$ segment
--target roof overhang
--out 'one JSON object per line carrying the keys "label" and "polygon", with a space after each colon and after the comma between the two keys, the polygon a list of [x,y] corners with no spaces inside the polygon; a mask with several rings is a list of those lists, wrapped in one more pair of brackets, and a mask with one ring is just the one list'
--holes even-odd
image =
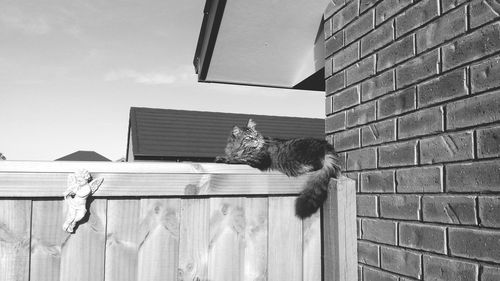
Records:
{"label": "roof overhang", "polygon": [[323,13],[330,0],[311,1],[307,0],[256,0],[252,1],[236,0],[207,0],[205,5],[203,22],[201,28],[194,60],[194,66],[200,82],[207,82],[237,84],[284,88],[324,91],[324,35],[322,21]]}

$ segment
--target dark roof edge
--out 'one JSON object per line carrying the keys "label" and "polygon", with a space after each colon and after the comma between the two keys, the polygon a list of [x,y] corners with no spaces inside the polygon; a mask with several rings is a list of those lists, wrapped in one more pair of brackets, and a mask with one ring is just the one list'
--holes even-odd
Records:
{"label": "dark roof edge", "polygon": [[136,111],[136,107],[131,107],[130,109],[129,122],[129,129],[127,139],[128,139],[127,144],[127,148],[126,159],[128,159],[129,145],[131,144],[129,143],[131,140],[133,145],[132,148],[134,156],[139,153],[138,148],[139,147],[138,140],[137,124]]}
{"label": "dark roof edge", "polygon": [[[173,109],[158,108],[146,107],[130,107],[130,118],[135,118],[135,110],[139,109],[140,110],[147,110],[170,111],[174,111],[191,112],[210,113],[228,115],[242,115],[255,116],[272,118],[275,117],[281,118],[300,119],[308,119],[325,120],[325,118],[317,117],[304,117],[296,116],[276,115],[258,114],[254,113],[236,112],[231,112],[211,111],[195,110]],[[132,124],[133,131],[131,132],[136,133],[136,128],[137,124]],[[134,112],[132,115],[132,110]]]}
{"label": "dark roof edge", "polygon": [[203,13],[204,13],[199,35],[193,63],[197,75],[198,73],[198,81],[204,81],[207,75],[208,70],[220,26],[222,19],[226,3],[226,0],[206,0],[206,1]]}

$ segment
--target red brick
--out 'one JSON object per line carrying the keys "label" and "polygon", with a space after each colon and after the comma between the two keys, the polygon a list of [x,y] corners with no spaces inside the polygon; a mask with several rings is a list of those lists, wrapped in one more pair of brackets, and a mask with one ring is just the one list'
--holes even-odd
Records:
{"label": "red brick", "polygon": [[333,15],[332,20],[332,28],[333,32],[337,31],[341,29],[355,18],[358,14],[358,1],[349,1],[346,6],[341,9],[337,14]]}
{"label": "red brick", "polygon": [[333,94],[335,92],[345,87],[344,73],[346,72],[342,71],[341,71],[327,79],[326,82],[326,91],[327,95]]}
{"label": "red brick", "polygon": [[328,115],[332,113],[332,98],[333,97],[329,96],[325,98],[325,111],[326,115]]}
{"label": "red brick", "polygon": [[450,224],[467,225],[477,225],[475,197],[473,196],[424,196],[422,199],[423,220],[426,222],[434,222]]}
{"label": "red brick", "polygon": [[360,218],[358,218],[356,219],[357,229],[357,238],[360,239],[361,239],[362,230],[362,226],[361,222],[362,223]]}
{"label": "red brick", "polygon": [[380,261],[379,260],[379,246],[375,244],[369,242],[363,241],[358,241],[357,246],[358,258],[358,262],[364,264],[375,266],[379,266]]}
{"label": "red brick", "polygon": [[470,34],[466,35],[451,43],[442,47],[443,61],[443,70],[455,67],[483,57],[487,55],[491,54],[500,50],[500,23],[497,22],[477,30]]}
{"label": "red brick", "polygon": [[495,88],[500,87],[500,56],[497,56],[479,64],[471,67],[471,82],[472,92],[475,93]]}
{"label": "red brick", "polygon": [[341,112],[336,114],[326,117],[325,122],[325,129],[326,133],[329,133],[339,131],[345,129],[345,126],[346,116],[345,112]]}
{"label": "red brick", "polygon": [[470,163],[452,164],[445,166],[446,184],[446,188],[448,192],[500,192],[500,160],[495,160],[491,161],[487,161]]}
{"label": "red brick", "polygon": [[[470,20],[470,27],[475,28],[488,22],[493,20],[498,19],[498,11],[492,10],[492,4],[489,4],[485,1],[472,1],[469,6]],[[494,2],[489,2],[492,3]]]}
{"label": "red brick", "polygon": [[343,69],[350,64],[351,64],[358,60],[358,44],[351,44],[351,45],[335,54],[332,58],[332,72],[335,73]]}
{"label": "red brick", "polygon": [[418,136],[432,134],[432,133],[441,132],[444,130],[443,125],[443,109],[440,107],[431,108],[422,110],[400,117],[398,121],[398,138],[401,139]]}
{"label": "red brick", "polygon": [[373,75],[374,73],[374,63],[375,61],[374,56],[370,56],[353,65],[346,70],[347,84],[349,85],[360,81]]}
{"label": "red brick", "polygon": [[362,101],[366,101],[380,96],[394,90],[394,73],[392,69],[391,71],[387,71],[377,76],[363,82],[361,87],[362,97]]}
{"label": "red brick", "polygon": [[359,18],[348,26],[345,30],[345,38],[346,44],[348,44],[354,41],[368,32],[373,29],[373,17],[374,11],[372,10],[367,13],[366,13]]}
{"label": "red brick", "polygon": [[384,24],[378,27],[367,35],[361,39],[361,52],[362,56],[363,56],[377,49],[382,47],[392,41],[394,36],[393,21],[389,21]]}
{"label": "red brick", "polygon": [[367,126],[361,128],[361,132],[362,146],[364,146],[383,143],[395,140],[396,135],[395,131],[396,125],[396,119],[391,119],[376,123],[373,123]]}
{"label": "red brick", "polygon": [[323,23],[324,35],[325,39],[327,39],[332,35],[332,31],[331,20],[325,20]]}
{"label": "red brick", "polygon": [[466,69],[457,69],[459,70],[452,71],[438,77],[422,84],[418,86],[418,106],[420,107],[448,100],[456,97],[463,96],[467,95],[468,91],[466,77]]}
{"label": "red brick", "polygon": [[379,0],[360,0],[360,13],[362,13],[368,9],[376,4]]}
{"label": "red brick", "polygon": [[336,112],[341,110],[355,105],[359,103],[360,99],[359,88],[358,86],[354,86],[345,90],[334,95],[333,96],[333,112]]}
{"label": "red brick", "polygon": [[500,280],[500,267],[496,266],[498,267],[483,266],[480,279],[482,281],[496,281]]}
{"label": "red brick", "polygon": [[377,59],[377,71],[381,71],[407,59],[411,58],[415,54],[414,41],[414,35],[409,35],[379,51]]}
{"label": "red brick", "polygon": [[378,118],[381,119],[389,116],[398,115],[414,109],[416,108],[416,94],[415,87],[411,87],[393,94],[383,97],[378,100]]}
{"label": "red brick", "polygon": [[360,188],[359,173],[357,172],[352,172],[348,173],[344,173],[344,176],[351,179],[355,181],[356,186],[356,190],[359,192],[360,192]]}
{"label": "red brick", "polygon": [[396,68],[396,80],[398,88],[402,88],[408,85],[426,78],[432,75],[437,74],[437,68],[439,56],[439,50],[434,50],[409,61],[401,65]]}
{"label": "red brick", "polygon": [[440,17],[431,23],[427,25],[423,28],[417,31],[416,35],[417,41],[417,52],[421,52],[433,47],[446,41],[456,37],[461,34],[465,32],[466,24],[465,22],[466,18],[465,7],[455,10]]}
{"label": "red brick", "polygon": [[500,228],[500,196],[488,196],[486,197],[479,197],[478,201],[479,207],[479,216],[482,226],[489,227]]}
{"label": "red brick", "polygon": [[364,149],[355,150],[347,152],[347,170],[351,171],[355,170],[372,169],[376,168],[376,148],[366,148]]}
{"label": "red brick", "polygon": [[500,157],[500,125],[492,128],[487,128],[477,131],[477,152],[478,158],[493,157]]}
{"label": "red brick", "polygon": [[416,165],[416,155],[417,141],[410,141],[406,142],[382,146],[379,149],[379,163],[380,167],[390,167],[410,165]]}
{"label": "red brick", "polygon": [[344,46],[344,31],[342,30],[336,33],[325,41],[325,56],[328,57],[335,53],[339,50]]}
{"label": "red brick", "polygon": [[359,193],[356,197],[357,212],[357,216],[374,217],[378,217],[378,205],[377,196],[373,195],[359,195]]}
{"label": "red brick", "polygon": [[[330,58],[326,59],[325,60],[325,78],[327,78],[331,76],[332,74],[332,59]],[[327,92],[328,94],[328,91]]]}
{"label": "red brick", "polygon": [[407,220],[419,220],[420,204],[420,197],[416,195],[383,195],[379,197],[380,203],[380,217],[385,218]]}
{"label": "red brick", "polygon": [[347,113],[347,126],[351,127],[359,125],[362,125],[375,120],[375,113],[376,105],[375,101],[371,102],[370,102],[362,104],[354,108],[350,109]]}
{"label": "red brick", "polygon": [[420,164],[430,164],[435,163],[457,161],[471,159],[473,158],[473,148],[472,139],[473,137],[471,132],[463,132],[459,133],[444,135],[423,139],[420,142]]}
{"label": "red brick", "polygon": [[438,16],[438,6],[437,2],[440,0],[423,0],[407,10],[401,15],[396,18],[396,30],[397,38],[409,31],[421,26],[435,17]]}
{"label": "red brick", "polygon": [[414,167],[416,168],[402,169],[396,171],[396,187],[398,193],[421,193],[438,192],[442,192],[443,188],[442,187],[441,177],[442,171],[441,167]]}
{"label": "red brick", "polygon": [[396,238],[397,240],[396,233],[397,229],[396,223],[392,221],[372,219],[363,219],[361,224],[362,228],[362,239],[385,244],[396,245]]}
{"label": "red brick", "polygon": [[382,170],[384,171],[379,171],[365,172],[361,173],[361,191],[371,193],[395,193],[394,175],[394,171]]}
{"label": "red brick", "polygon": [[459,6],[461,4],[465,2],[468,2],[468,0],[441,0],[441,6],[443,13],[448,11]]}
{"label": "red brick", "polygon": [[381,268],[389,271],[403,275],[408,276],[415,278],[420,279],[422,274],[421,255],[401,249],[393,248],[381,247]]}
{"label": "red brick", "polygon": [[338,153],[339,159],[340,164],[341,162],[341,170],[342,172],[346,172],[346,156],[347,158],[346,152],[341,152],[343,153]]}
{"label": "red brick", "polygon": [[375,14],[376,21],[376,25],[378,25],[399,12],[400,11],[407,6],[411,4],[411,0],[385,0],[376,6],[376,16]]}
{"label": "red brick", "polygon": [[331,2],[330,0],[324,12],[324,18],[327,19],[329,18],[335,13],[342,8],[344,4],[344,0],[332,0]]}
{"label": "red brick", "polygon": [[424,255],[423,258],[423,265],[424,275],[426,280],[441,280],[464,281],[478,281],[477,277],[478,273],[478,265],[472,263],[459,261],[445,257],[440,257]]}
{"label": "red brick", "polygon": [[374,269],[372,268],[364,267],[363,270],[363,281],[396,281],[400,280],[397,275],[395,275],[379,270]]}
{"label": "red brick", "polygon": [[460,128],[488,123],[500,120],[500,90],[486,94],[477,95],[466,99],[451,103],[446,106],[447,116],[447,120],[446,129],[453,129]]}
{"label": "red brick", "polygon": [[426,225],[422,224],[406,223],[399,223],[399,245],[404,247],[433,252],[437,253],[446,254],[446,228],[444,227]]}
{"label": "red brick", "polygon": [[360,147],[360,131],[358,128],[354,129],[353,129],[336,133],[334,136],[334,147],[337,152],[345,151],[346,150]]}
{"label": "red brick", "polygon": [[498,263],[500,263],[500,231],[493,231],[458,228],[449,228],[448,232],[449,234],[449,249],[451,255],[459,257],[469,258]]}

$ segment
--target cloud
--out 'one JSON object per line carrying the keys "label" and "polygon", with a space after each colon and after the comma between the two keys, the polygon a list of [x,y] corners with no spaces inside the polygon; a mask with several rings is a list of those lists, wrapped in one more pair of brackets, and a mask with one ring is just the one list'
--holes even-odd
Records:
{"label": "cloud", "polygon": [[13,29],[22,31],[30,34],[43,35],[49,33],[52,29],[48,22],[45,18],[41,17],[34,17],[25,15],[21,13],[17,12],[11,10],[12,14],[5,11],[2,13],[0,13],[0,22],[4,26]]}
{"label": "cloud", "polygon": [[112,71],[106,74],[104,79],[107,81],[128,80],[132,80],[136,83],[143,84],[152,85],[171,84],[177,81],[178,79],[175,75],[171,75],[159,72],[142,73],[132,70],[120,70],[116,71]]}

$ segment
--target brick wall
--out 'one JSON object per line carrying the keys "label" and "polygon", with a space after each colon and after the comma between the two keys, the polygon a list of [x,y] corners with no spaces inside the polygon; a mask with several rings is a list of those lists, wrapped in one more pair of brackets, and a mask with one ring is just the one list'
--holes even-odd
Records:
{"label": "brick wall", "polygon": [[369,281],[386,280],[429,280],[484,281],[500,280],[500,2],[496,0],[473,1],[451,0],[332,0],[325,13],[326,83],[326,131],[329,139],[344,159],[346,175],[357,180],[357,189],[359,280]]}

